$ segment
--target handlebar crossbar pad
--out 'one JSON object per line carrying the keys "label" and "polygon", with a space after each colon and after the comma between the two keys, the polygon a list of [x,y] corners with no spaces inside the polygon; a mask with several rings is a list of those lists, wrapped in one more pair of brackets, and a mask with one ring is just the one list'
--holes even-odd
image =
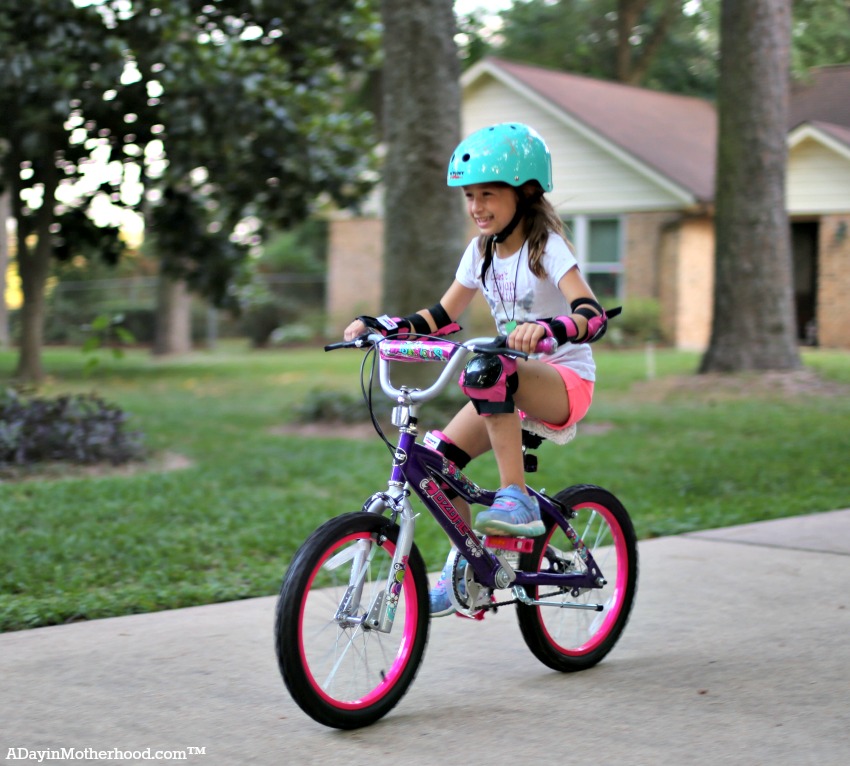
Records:
{"label": "handlebar crossbar pad", "polygon": [[412,362],[448,362],[459,348],[457,344],[451,342],[427,340],[386,340],[379,344],[379,351],[381,358],[389,361]]}

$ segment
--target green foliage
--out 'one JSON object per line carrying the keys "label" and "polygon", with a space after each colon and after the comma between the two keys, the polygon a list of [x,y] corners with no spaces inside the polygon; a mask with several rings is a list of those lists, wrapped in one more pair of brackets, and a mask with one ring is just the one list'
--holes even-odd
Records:
{"label": "green foliage", "polygon": [[658,300],[649,298],[632,298],[623,302],[623,313],[610,321],[607,335],[610,341],[619,346],[628,346],[661,340],[660,307]]}
{"label": "green foliage", "polygon": [[[615,0],[529,0],[516,3],[500,14],[503,25],[493,52],[508,59],[605,79],[617,79],[617,49],[620,42],[618,30],[618,9],[623,4]],[[701,3],[697,9],[683,2],[668,21],[670,0],[651,0],[642,3],[637,22],[630,31],[627,47],[630,64],[644,72],[637,84],[662,90],[709,97],[713,92],[717,75],[715,63],[717,44],[717,2],[713,0]]]}
{"label": "green foliage", "polygon": [[352,423],[363,422],[368,419],[368,413],[361,396],[345,392],[317,389],[309,394],[305,400],[293,408],[293,417],[296,422],[305,423]]}
{"label": "green foliage", "polygon": [[[618,8],[623,4],[617,0],[522,0],[499,14],[502,24],[496,36],[487,33],[480,15],[473,14],[460,20],[463,48],[468,64],[492,54],[527,63],[607,79],[616,79],[616,63]],[[663,91],[713,98],[717,81],[720,5],[719,0],[702,0],[698,3],[681,2],[671,24],[661,26],[668,0],[643,1],[640,17],[630,36],[630,56],[635,60],[655,45],[655,32],[663,31],[663,40],[651,57],[651,63],[638,84]],[[796,77],[802,77],[812,67],[847,63],[850,59],[850,5],[844,0],[794,0],[793,5],[792,70]]]}
{"label": "green foliage", "polygon": [[272,236],[262,249],[262,253],[256,264],[256,271],[246,283],[239,286],[236,299],[241,310],[239,324],[241,331],[248,336],[254,347],[266,347],[270,342],[283,343],[288,341],[315,337],[316,333],[305,320],[316,313],[316,306],[322,304],[327,246],[327,222],[319,219],[311,219],[300,225]]}
{"label": "green foliage", "polygon": [[100,314],[85,328],[87,336],[82,346],[82,351],[87,357],[87,368],[90,372],[99,362],[98,352],[107,346],[117,360],[123,357],[123,346],[134,343],[136,339],[132,333],[125,325],[125,318],[123,314]]}
{"label": "green foliage", "polygon": [[[231,285],[246,269],[246,255],[262,241],[264,226],[287,227],[302,220],[321,204],[353,205],[372,184],[372,119],[366,111],[351,107],[359,73],[369,69],[377,47],[378,27],[370,5],[362,0],[280,1],[274,0],[133,0],[93,0],[84,4],[66,0],[0,1],[0,189],[9,188],[19,236],[18,257],[26,306],[39,306],[52,254],[66,260],[94,253],[114,264],[123,249],[115,226],[92,227],[93,201],[147,211],[150,234],[166,274],[186,280],[191,288],[222,306],[236,302]],[[38,343],[44,318],[36,308],[24,311],[19,377],[37,381],[42,376]],[[75,184],[92,164],[108,166],[107,181],[78,187],[59,204],[59,188]],[[129,195],[123,181],[132,176],[144,187],[144,195]]]}
{"label": "green foliage", "polygon": [[266,300],[253,302],[243,311],[240,322],[240,329],[249,339],[253,348],[261,348],[267,346],[273,333],[284,323],[293,319],[297,316],[297,309],[293,306],[288,307],[271,296]]}
{"label": "green foliage", "polygon": [[[88,231],[86,210],[94,197],[107,195],[118,205],[122,201],[118,192],[123,177],[120,171],[101,186],[76,194],[76,201],[53,212],[54,194],[59,184],[68,184],[80,178],[95,149],[105,149],[110,160],[110,148],[121,148],[136,131],[124,118],[123,101],[145,97],[137,83],[122,84],[121,78],[127,64],[126,41],[115,31],[108,37],[98,8],[48,0],[20,3],[13,0],[0,0],[0,112],[5,116],[0,123],[0,135],[6,149],[0,155],[0,186],[11,188],[13,212],[23,238],[36,231],[43,236],[47,233],[45,218],[35,214],[43,206],[50,212],[46,220],[56,253],[67,258],[76,246],[99,249],[108,260],[116,258],[120,248],[116,241],[114,226],[92,236]],[[39,189],[44,193],[27,198],[34,201],[24,203],[19,194],[29,189]]]}
{"label": "green foliage", "polygon": [[313,218],[290,230],[277,233],[269,238],[264,244],[259,262],[260,268],[265,271],[301,274],[324,274],[326,269],[327,252],[328,225],[326,220]]}
{"label": "green foliage", "polygon": [[104,401],[96,395],[61,396],[55,399],[21,397],[15,390],[7,389],[0,398],[0,466],[29,466],[33,464],[56,461],[66,461],[84,464],[102,462],[117,464],[140,458],[143,453],[141,433],[126,430],[128,416],[121,409]]}
{"label": "green foliage", "polygon": [[182,0],[134,3],[131,25],[139,72],[165,96],[150,108],[149,121],[157,125],[167,162],[155,180],[159,192],[150,214],[155,245],[169,275],[187,279],[192,288],[212,298],[217,305],[233,306],[237,295],[229,289],[245,265],[246,255],[263,241],[265,227],[287,228],[307,218],[323,200],[345,206],[355,203],[371,186],[372,121],[369,114],[350,105],[357,77],[370,63],[377,41],[375,20],[367,3],[338,1],[285,3],[239,0],[202,5]]}
{"label": "green foliage", "polygon": [[827,65],[850,63],[850,4],[845,0],[796,0],[793,4],[792,51],[792,70],[795,76],[804,78],[810,68]]}

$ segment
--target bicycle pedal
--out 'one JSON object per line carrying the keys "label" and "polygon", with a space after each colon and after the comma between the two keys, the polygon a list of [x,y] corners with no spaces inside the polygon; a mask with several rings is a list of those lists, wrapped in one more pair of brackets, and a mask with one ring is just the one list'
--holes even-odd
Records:
{"label": "bicycle pedal", "polygon": [[[493,606],[486,609],[479,609],[473,612],[458,611],[455,613],[457,617],[478,621],[482,621],[485,617],[487,611],[491,611],[495,613],[497,611],[497,607]],[[492,593],[489,600],[491,604],[496,604],[496,599]]]}
{"label": "bicycle pedal", "polygon": [[498,550],[513,551],[524,553],[528,553],[533,550],[534,540],[530,538],[499,536],[486,536],[484,540],[485,547]]}
{"label": "bicycle pedal", "polygon": [[477,621],[482,621],[485,616],[486,610],[480,610],[476,612],[471,614],[464,614],[460,612],[455,613],[458,618],[467,619]]}

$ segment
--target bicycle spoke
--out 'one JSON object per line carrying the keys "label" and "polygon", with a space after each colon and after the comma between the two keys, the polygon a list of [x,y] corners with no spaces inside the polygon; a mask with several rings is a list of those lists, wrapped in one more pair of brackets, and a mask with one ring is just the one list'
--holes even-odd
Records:
{"label": "bicycle spoke", "polygon": [[[601,606],[601,610],[564,608],[540,604],[517,607],[520,626],[527,644],[540,660],[557,670],[578,670],[595,664],[610,650],[624,626],[631,606],[636,576],[636,540],[627,514],[614,496],[599,488],[589,486],[566,489],[562,495],[564,505],[575,511],[571,524],[579,540],[571,540],[559,525],[550,526],[546,535],[537,542],[533,551],[521,557],[521,567],[544,571],[584,575],[588,573],[588,564],[580,554],[582,544],[591,557],[595,568],[605,580],[605,586],[575,589],[567,586],[544,600],[586,606]],[[539,586],[533,595],[538,601],[550,587]]]}
{"label": "bicycle spoke", "polygon": [[[305,544],[306,552],[300,553],[290,568],[292,578],[284,583],[278,608],[278,657],[284,680],[297,703],[319,722],[340,728],[353,728],[378,719],[397,703],[411,682],[427,640],[428,622],[427,577],[420,553],[413,547],[408,558],[408,571],[398,595],[394,622],[389,633],[372,629],[362,621],[376,598],[386,586],[394,555],[398,529],[376,514],[362,513],[330,520]],[[359,595],[359,604],[347,603],[343,614],[340,607],[354,586]]]}

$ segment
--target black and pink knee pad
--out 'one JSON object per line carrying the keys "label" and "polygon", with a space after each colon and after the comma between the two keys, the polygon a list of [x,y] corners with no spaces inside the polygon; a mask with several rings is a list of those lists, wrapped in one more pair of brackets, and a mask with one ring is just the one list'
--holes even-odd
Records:
{"label": "black and pink knee pad", "polygon": [[474,356],[468,361],[459,381],[460,387],[473,403],[479,415],[486,415],[515,412],[515,406],[513,395],[518,387],[517,362],[515,358],[479,354]]}

